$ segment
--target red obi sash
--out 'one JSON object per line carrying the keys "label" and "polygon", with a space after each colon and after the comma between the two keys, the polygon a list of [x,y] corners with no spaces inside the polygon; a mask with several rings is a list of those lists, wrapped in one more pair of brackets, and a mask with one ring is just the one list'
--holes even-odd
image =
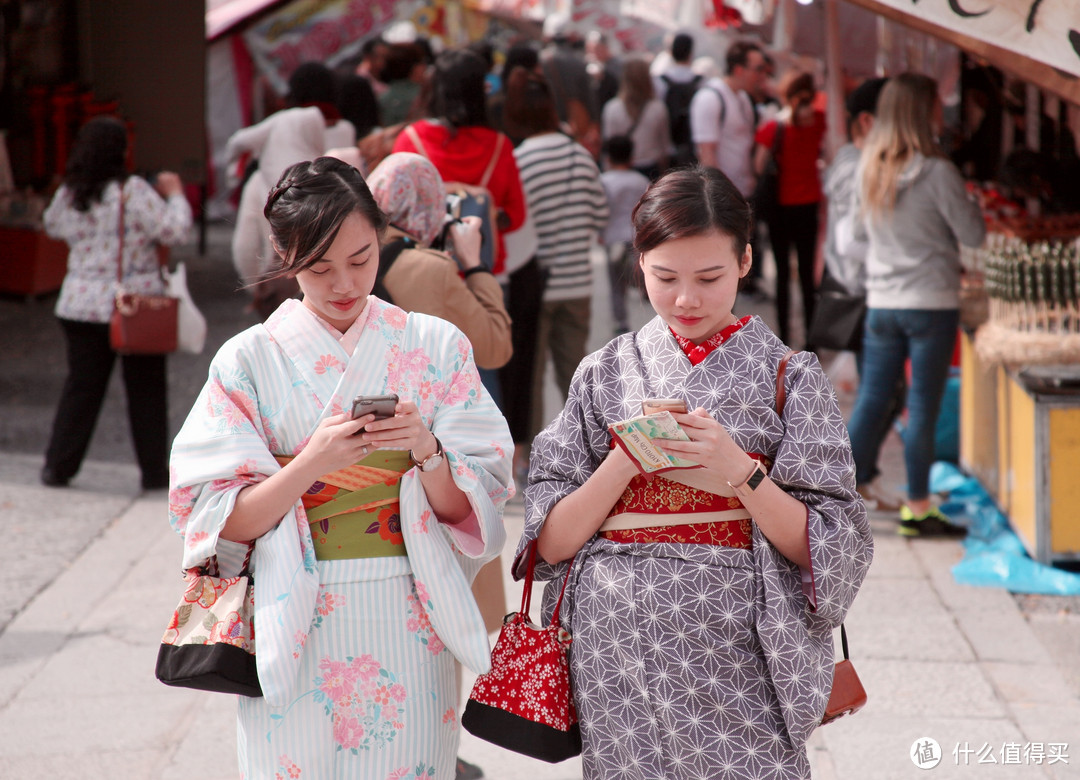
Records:
{"label": "red obi sash", "polygon": [[[608,515],[609,522],[620,515],[652,515],[658,524],[644,527],[602,529],[599,533],[602,538],[621,543],[689,543],[712,544],[742,549],[752,549],[752,531],[751,520],[738,497],[720,495],[714,492],[675,481],[676,471],[653,475],[651,481],[639,474],[633,478]],[[692,522],[694,514],[707,515],[712,519],[702,522]],[[661,518],[669,515],[674,522],[666,525]],[[768,463],[761,455],[751,454],[752,458]],[[725,514],[733,516],[729,519],[722,519]],[[638,526],[643,523],[631,523]]]}

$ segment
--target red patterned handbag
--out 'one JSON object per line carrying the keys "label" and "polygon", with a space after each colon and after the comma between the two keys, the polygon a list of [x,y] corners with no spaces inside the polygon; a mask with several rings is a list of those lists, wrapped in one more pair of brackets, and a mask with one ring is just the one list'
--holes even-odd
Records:
{"label": "red patterned handbag", "polygon": [[510,750],[553,763],[579,755],[582,749],[581,737],[571,691],[568,654],[572,638],[559,624],[559,613],[569,574],[564,581],[550,624],[541,627],[531,623],[529,614],[537,544],[532,541],[520,612],[507,615],[492,654],[492,669],[476,680],[462,717],[462,726],[476,736]]}

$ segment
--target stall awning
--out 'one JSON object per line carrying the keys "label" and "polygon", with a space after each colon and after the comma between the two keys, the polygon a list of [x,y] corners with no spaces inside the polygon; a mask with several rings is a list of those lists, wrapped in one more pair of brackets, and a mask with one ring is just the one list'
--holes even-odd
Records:
{"label": "stall awning", "polygon": [[282,3],[286,0],[208,0],[205,18],[206,22],[206,41],[212,41],[253,16],[272,7]]}
{"label": "stall awning", "polygon": [[1080,106],[1080,12],[1077,0],[846,0],[892,20],[947,41],[977,57]]}

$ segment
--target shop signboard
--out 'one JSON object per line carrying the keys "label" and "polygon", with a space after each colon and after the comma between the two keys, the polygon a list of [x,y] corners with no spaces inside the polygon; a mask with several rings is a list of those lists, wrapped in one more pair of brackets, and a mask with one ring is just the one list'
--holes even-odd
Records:
{"label": "shop signboard", "polygon": [[1077,0],[876,0],[872,3],[856,0],[859,5],[884,7],[920,19],[958,34],[1025,56],[1068,74],[1080,77],[1080,17]]}
{"label": "shop signboard", "polygon": [[242,35],[254,62],[279,94],[286,95],[288,76],[301,64],[308,61],[320,61],[332,68],[339,62],[358,53],[360,45],[371,33],[380,30],[395,18],[395,0],[297,0],[263,17]]}

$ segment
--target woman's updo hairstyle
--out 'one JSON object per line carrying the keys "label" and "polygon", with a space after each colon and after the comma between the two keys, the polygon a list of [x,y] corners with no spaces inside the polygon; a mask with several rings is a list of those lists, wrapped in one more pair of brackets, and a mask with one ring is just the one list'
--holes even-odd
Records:
{"label": "woman's updo hairstyle", "polygon": [[741,260],[750,237],[752,228],[752,213],[747,201],[727,176],[716,168],[696,166],[676,169],[664,175],[650,186],[632,212],[632,221],[635,231],[634,247],[640,252],[647,252],[668,241],[701,235],[715,230],[730,237],[736,258]]}
{"label": "woman's updo hairstyle", "polygon": [[324,256],[333,243],[342,224],[351,214],[358,213],[371,224],[380,238],[387,225],[387,218],[378,206],[359,171],[347,163],[332,157],[320,157],[315,160],[297,163],[287,168],[271,190],[263,213],[270,225],[272,241],[281,255],[281,269],[275,276],[302,271]]}

